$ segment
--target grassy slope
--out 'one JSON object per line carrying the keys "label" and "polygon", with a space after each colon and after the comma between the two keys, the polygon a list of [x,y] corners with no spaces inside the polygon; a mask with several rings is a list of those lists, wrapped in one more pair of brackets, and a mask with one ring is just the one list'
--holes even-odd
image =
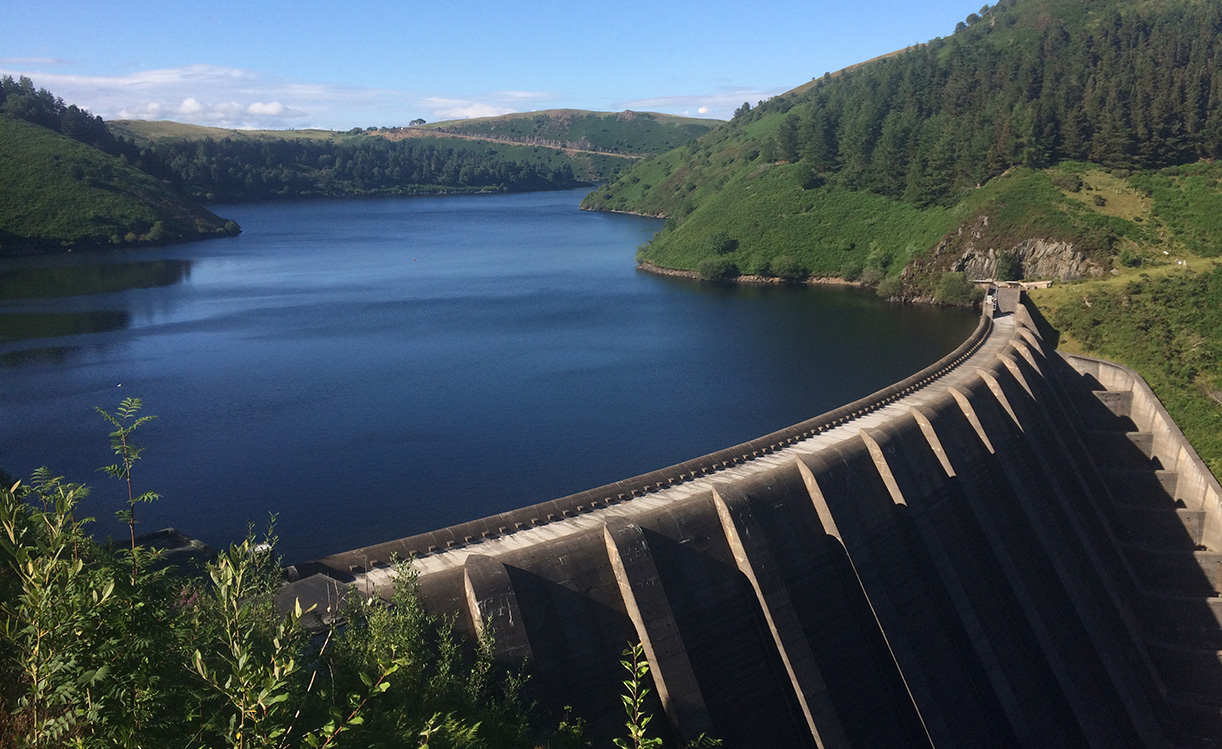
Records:
{"label": "grassy slope", "polygon": [[795,258],[815,276],[837,275],[846,262],[864,259],[877,247],[890,256],[930,245],[945,233],[953,220],[946,209],[923,211],[870,193],[856,192],[830,186],[804,190],[797,167],[764,165],[759,168],[730,180],[715,194],[701,201],[691,216],[692,220],[668,231],[643,253],[645,259],[665,267],[692,269],[708,254],[707,248],[714,235],[724,233],[737,243],[736,249],[725,256],[736,263],[744,274],[763,271],[773,259],[784,254]]}
{"label": "grassy slope", "polygon": [[[665,267],[693,269],[709,254],[710,239],[721,232],[738,242],[736,250],[727,256],[745,273],[757,273],[778,256],[790,255],[815,276],[839,275],[845,267],[881,263],[890,276],[897,276],[909,261],[924,256],[945,237],[955,235],[958,227],[988,219],[980,240],[1002,247],[1032,236],[1050,239],[1078,240],[1089,233],[1108,230],[1135,245],[1147,233],[1139,223],[1117,211],[1119,204],[1113,198],[1102,208],[1089,199],[1100,192],[1116,193],[1115,178],[1089,165],[1065,164],[1046,172],[1018,168],[972,192],[954,206],[919,209],[901,201],[831,185],[807,186],[808,171],[801,165],[760,163],[748,171],[726,171],[714,180],[715,189],[703,188],[690,178],[683,189],[695,196],[689,220],[669,227],[641,252],[641,258]],[[1077,173],[1108,186],[1071,192],[1054,186],[1053,178],[1059,171]],[[687,178],[682,167],[666,175],[667,163],[660,159],[649,169],[636,169],[620,183],[653,179]],[[667,215],[671,205],[654,205],[644,212]],[[621,210],[631,210],[629,199]],[[680,213],[689,207],[680,203]],[[1127,186],[1126,195],[1136,191]]]}
{"label": "grassy slope", "polygon": [[709,131],[721,123],[717,120],[691,118],[653,113],[609,113],[562,109],[512,114],[495,117],[430,123],[422,126],[422,130],[432,129],[493,138],[533,138],[570,143],[583,143],[594,149],[616,153],[637,154],[656,154],[675,148]]}
{"label": "grassy slope", "polygon": [[[125,243],[129,232],[139,241],[177,241],[227,234],[226,222],[203,208],[191,204],[148,175],[108,155],[38,126],[0,115],[0,203],[0,254],[70,246],[86,247]],[[161,236],[153,228],[161,221]]]}
{"label": "grassy slope", "polygon": [[1108,208],[1140,219],[1146,233],[1133,246],[1135,268],[1117,262],[1114,274],[1102,279],[1074,282],[1031,292],[1032,297],[1061,333],[1060,347],[1065,350],[1101,356],[1134,368],[1145,378],[1215,475],[1222,476],[1222,262],[1217,258],[1222,252],[1222,164],[1204,164],[1170,168],[1121,180],[1107,176],[1087,175],[1108,199]]}
{"label": "grassy slope", "polygon": [[622,113],[606,113],[577,110],[549,110],[538,112],[516,113],[502,116],[430,123],[416,128],[383,128],[355,133],[313,129],[295,130],[249,130],[229,129],[166,121],[117,120],[107,122],[112,132],[140,143],[148,143],[166,139],[291,139],[338,140],[373,136],[392,137],[399,132],[429,133],[434,130],[492,139],[533,138],[576,143],[584,139],[593,148],[613,153],[636,154],[664,152],[703,134],[722,123],[718,120],[692,118],[653,113],[633,113],[629,118]]}

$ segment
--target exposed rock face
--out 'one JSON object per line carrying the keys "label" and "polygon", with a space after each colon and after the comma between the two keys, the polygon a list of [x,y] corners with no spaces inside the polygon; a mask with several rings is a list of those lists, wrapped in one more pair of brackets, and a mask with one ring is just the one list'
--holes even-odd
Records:
{"label": "exposed rock face", "polygon": [[978,216],[960,226],[955,232],[946,236],[932,252],[933,257],[952,258],[946,269],[963,272],[970,278],[998,278],[998,262],[1005,252],[1016,261],[1021,271],[1019,277],[1023,279],[1047,279],[1064,281],[1103,275],[1105,270],[1085,253],[1075,248],[1073,242],[1055,239],[1032,237],[1007,246],[996,244],[996,238],[989,229],[988,214]]}
{"label": "exposed rock face", "polygon": [[1004,262],[1017,276],[1016,280],[1052,280],[1063,281],[1103,275],[1107,269],[1088,253],[1078,249],[1072,241],[1043,237],[1030,237],[1017,241],[1011,238],[1001,239],[995,229],[990,228],[988,214],[981,214],[970,219],[942,238],[927,255],[912,259],[901,274],[903,292],[892,299],[917,302],[933,302],[939,278],[947,271],[962,272],[970,279],[995,279],[1004,274],[998,271],[999,262]]}
{"label": "exposed rock face", "polygon": [[[1017,260],[1021,267],[1021,279],[1050,279],[1063,281],[1102,275],[1103,269],[1074,248],[1073,244],[1066,241],[1030,238],[1008,248],[1008,252]],[[968,242],[968,248],[952,266],[951,270],[964,272],[969,278],[994,278],[998,277],[997,264],[1002,251],[992,247],[979,248]]]}

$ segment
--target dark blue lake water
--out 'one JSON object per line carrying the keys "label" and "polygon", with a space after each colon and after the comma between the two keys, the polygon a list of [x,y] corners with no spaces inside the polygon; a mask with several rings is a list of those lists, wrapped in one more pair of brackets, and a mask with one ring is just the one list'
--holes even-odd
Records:
{"label": "dark blue lake water", "polygon": [[564,495],[669,465],[795,423],[883,387],[936,360],[971,333],[975,314],[887,303],[857,289],[716,286],[636,272],[634,249],[661,227],[657,220],[577,211],[581,191],[521,195],[338,201],[216,207],[245,228],[240,237],[148,250],[38,258],[0,263],[0,468],[22,479],[40,464],[95,488],[88,507],[99,520],[94,532],[123,535],[111,517],[125,495],[95,469],[111,462],[106,425],[93,407],[113,410],[123,397],[139,397],[156,419],[138,434],[147,451],[133,473],[137,491],[157,490],[164,499],[137,510],[143,532],[171,525],[217,546],[229,542],[276,512],[282,553],[291,562],[411,534]]}

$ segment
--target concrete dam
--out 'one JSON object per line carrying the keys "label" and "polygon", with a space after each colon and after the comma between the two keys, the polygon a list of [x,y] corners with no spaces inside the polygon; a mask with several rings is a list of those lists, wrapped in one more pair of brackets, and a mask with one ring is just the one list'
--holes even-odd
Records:
{"label": "concrete dam", "polygon": [[651,670],[656,730],[674,747],[706,731],[731,747],[1219,746],[1222,732],[1222,490],[1141,378],[1117,364],[1056,353],[1054,334],[1020,293],[1001,291],[998,305],[956,351],[906,380],[844,407],[750,442],[645,475],[530,507],[297,565],[280,596],[327,610],[350,586],[387,595],[394,584],[391,559],[411,559],[424,605],[472,635],[492,628],[498,660],[531,673],[531,697],[547,708],[568,705],[586,721],[595,746],[623,733],[621,653],[629,643],[642,642]]}

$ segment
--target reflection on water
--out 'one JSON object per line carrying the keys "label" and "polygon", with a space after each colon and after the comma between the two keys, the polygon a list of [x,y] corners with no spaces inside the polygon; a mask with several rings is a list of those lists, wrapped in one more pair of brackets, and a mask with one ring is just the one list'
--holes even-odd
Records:
{"label": "reflection on water", "polygon": [[191,262],[187,260],[161,259],[155,260],[83,265],[72,265],[49,267],[29,267],[0,271],[0,299],[10,300],[25,299],[43,299],[109,293],[128,290],[164,287],[180,283],[190,276]]}
{"label": "reflection on water", "polygon": [[80,352],[82,347],[74,346],[55,346],[16,351],[0,354],[0,368],[15,368],[45,366],[58,366],[70,362]]}
{"label": "reflection on water", "polygon": [[115,331],[129,327],[132,315],[126,310],[87,310],[89,311],[36,313],[24,312],[0,314],[0,341],[6,342]]}

